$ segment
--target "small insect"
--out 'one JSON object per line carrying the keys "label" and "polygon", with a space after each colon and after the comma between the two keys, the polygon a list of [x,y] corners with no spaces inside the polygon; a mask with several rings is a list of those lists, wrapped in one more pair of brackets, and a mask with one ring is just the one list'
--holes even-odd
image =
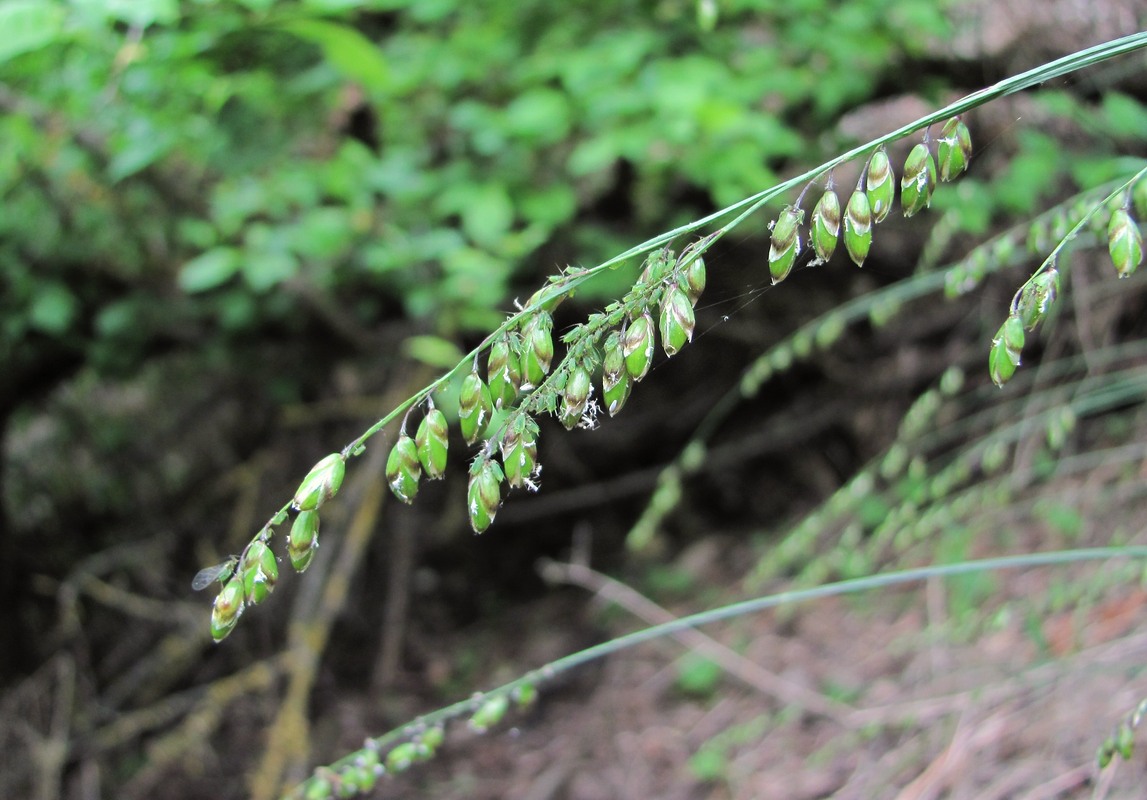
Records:
{"label": "small insect", "polygon": [[197,573],[192,582],[192,590],[201,591],[217,580],[223,584],[232,576],[239,560],[238,556],[232,556],[224,562],[201,570]]}

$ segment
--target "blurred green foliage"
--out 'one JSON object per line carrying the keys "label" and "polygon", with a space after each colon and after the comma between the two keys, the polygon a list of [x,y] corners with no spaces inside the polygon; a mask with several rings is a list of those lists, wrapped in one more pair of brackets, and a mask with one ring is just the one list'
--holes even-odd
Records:
{"label": "blurred green foliage", "polygon": [[695,0],[634,1],[565,8],[540,0],[477,4],[444,0],[12,0],[0,8],[0,195],[0,359],[26,371],[53,358],[129,372],[157,345],[232,341],[265,330],[299,336],[319,295],[350,321],[368,327],[398,309],[440,336],[490,328],[508,301],[516,274],[528,280],[553,268],[554,257],[594,264],[642,234],[696,214],[686,201],[727,204],[768,185],[786,164],[821,151],[821,129],[944,31],[943,11],[930,2],[909,3],[743,0],[710,6],[701,20]]}

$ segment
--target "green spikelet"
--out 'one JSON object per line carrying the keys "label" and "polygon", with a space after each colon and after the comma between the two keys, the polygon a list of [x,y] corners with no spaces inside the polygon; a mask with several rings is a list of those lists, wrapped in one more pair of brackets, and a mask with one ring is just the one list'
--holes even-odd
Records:
{"label": "green spikelet", "polygon": [[705,261],[701,256],[696,256],[686,267],[684,271],[684,288],[690,302],[691,306],[695,307],[706,286],[707,277]]}
{"label": "green spikelet", "polygon": [[1013,375],[1020,362],[1025,339],[1023,322],[1018,315],[1011,315],[1004,322],[993,341],[989,357],[989,370],[991,378],[996,385],[1002,387]]}
{"label": "green spikelet", "polygon": [[247,603],[258,604],[264,601],[272,591],[278,578],[278,566],[273,552],[263,541],[255,541],[249,546],[239,567],[239,571],[243,581],[245,599]]}
{"label": "green spikelet", "polygon": [[695,325],[693,308],[685,291],[673,283],[664,296],[661,306],[659,327],[663,348],[668,356],[672,357],[687,343],[691,341]]}
{"label": "green spikelet", "polygon": [[503,694],[486,699],[471,717],[468,724],[473,731],[483,733],[500,722],[508,709],[509,705],[508,697]]}
{"label": "green spikelet", "polygon": [[639,382],[647,373],[651,365],[654,348],[654,335],[653,322],[650,314],[646,312],[631,321],[623,333],[621,343],[627,371],[635,382]]}
{"label": "green spikelet", "polygon": [[1130,277],[1137,269],[1143,258],[1143,245],[1142,238],[1135,221],[1127,210],[1120,208],[1112,213],[1107,231],[1110,256],[1120,278]]}
{"label": "green spikelet", "polygon": [[603,400],[610,416],[615,416],[623,407],[630,393],[633,381],[627,369],[619,332],[615,331],[607,336],[603,346],[602,367],[603,373],[602,378]]}
{"label": "green spikelet", "polygon": [[564,427],[569,431],[577,426],[585,413],[592,387],[592,381],[590,373],[583,363],[573,368],[568,377],[562,395],[563,402],[560,419]]}
{"label": "green spikelet", "polygon": [[911,217],[929,205],[936,182],[936,167],[934,159],[927,145],[920,142],[912,148],[906,160],[901,185],[901,201],[905,217]]}
{"label": "green spikelet", "polygon": [[295,518],[288,539],[288,555],[295,570],[301,573],[309,566],[318,545],[318,537],[320,522],[318,511],[301,511]]}
{"label": "green spikelet", "polygon": [[420,423],[415,436],[415,442],[420,464],[427,477],[432,480],[441,479],[445,472],[448,454],[448,426],[444,415],[438,408],[430,407]]}
{"label": "green spikelet", "polygon": [[459,394],[459,424],[463,437],[467,444],[472,444],[485,434],[493,413],[493,399],[489,388],[481,379],[476,370],[471,372],[463,380]]}
{"label": "green spikelet", "polygon": [[505,432],[500,445],[504,475],[510,488],[519,488],[530,483],[536,472],[537,443],[538,425],[532,418],[522,416]]}
{"label": "green spikelet", "polygon": [[522,331],[522,347],[520,358],[522,377],[521,390],[525,391],[540,385],[550,370],[554,351],[552,333],[553,319],[548,312],[539,312],[530,318]]}
{"label": "green spikelet", "polygon": [[225,585],[217,596],[213,607],[210,626],[213,639],[218,642],[227,636],[236,625],[244,607],[244,591],[242,579],[238,576],[234,576]]}
{"label": "green spikelet", "polygon": [[838,197],[834,191],[829,189],[822,196],[814,208],[812,215],[812,230],[810,236],[811,242],[818,259],[822,262],[828,262],[834,253],[839,239],[841,219],[841,209]]}
{"label": "green spikelet", "polygon": [[773,285],[784,280],[789,274],[801,249],[800,234],[800,226],[804,216],[803,210],[793,206],[786,206],[774,224],[770,246],[769,265]]}
{"label": "green spikelet", "polygon": [[386,477],[393,494],[401,501],[408,504],[412,503],[417,493],[422,469],[416,443],[402,430],[388,457],[386,468]]}
{"label": "green spikelet", "polygon": [[500,466],[490,458],[480,457],[471,465],[467,497],[468,513],[473,530],[479,534],[485,531],[493,521],[501,503],[500,486],[504,478],[504,474]]}
{"label": "green spikelet", "polygon": [[937,150],[939,173],[940,180],[947,182],[953,180],[966,170],[972,151],[972,144],[969,129],[958,116],[947,121],[943,127],[937,143]]}
{"label": "green spikelet", "polygon": [[491,345],[488,361],[488,384],[497,409],[509,408],[517,398],[521,384],[521,374],[519,358],[506,337]]}
{"label": "green spikelet", "polygon": [[880,223],[886,218],[891,209],[895,194],[894,177],[890,160],[885,150],[881,148],[875,152],[869,162],[866,180],[866,192],[869,202],[873,223]]}
{"label": "green spikelet", "polygon": [[853,193],[849,200],[844,219],[844,241],[850,257],[858,267],[862,267],[871,247],[872,239],[872,219],[869,201],[866,194],[858,188]]}
{"label": "green spikelet", "polygon": [[301,483],[295,494],[293,504],[298,510],[307,511],[317,509],[327,500],[334,496],[340,487],[345,473],[345,460],[341,454],[333,453],[320,460],[311,470]]}
{"label": "green spikelet", "polygon": [[1030,331],[1035,329],[1045,318],[1053,306],[1058,295],[1060,286],[1060,274],[1056,269],[1052,268],[1037,275],[1023,287],[1016,309],[1025,329]]}

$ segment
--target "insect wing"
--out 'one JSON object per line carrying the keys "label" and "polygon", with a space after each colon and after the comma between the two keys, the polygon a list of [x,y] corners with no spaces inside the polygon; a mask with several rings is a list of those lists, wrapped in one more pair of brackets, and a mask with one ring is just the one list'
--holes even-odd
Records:
{"label": "insect wing", "polygon": [[235,565],[236,560],[232,558],[226,561],[216,565],[202,569],[197,573],[192,582],[192,589],[195,591],[201,591],[217,580],[224,580],[229,576]]}

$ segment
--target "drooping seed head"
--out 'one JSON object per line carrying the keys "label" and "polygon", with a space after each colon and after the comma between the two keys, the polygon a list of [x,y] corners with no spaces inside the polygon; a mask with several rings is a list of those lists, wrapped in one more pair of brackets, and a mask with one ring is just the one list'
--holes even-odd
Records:
{"label": "drooping seed head", "polygon": [[773,285],[783,281],[789,274],[801,249],[799,230],[805,212],[801,209],[790,205],[785,207],[774,224],[770,243],[769,266]]}
{"label": "drooping seed head", "polygon": [[675,284],[670,286],[663,298],[660,311],[659,326],[663,349],[670,358],[692,339],[695,323],[693,308],[686,293]]}
{"label": "drooping seed head", "polygon": [[891,209],[895,194],[894,176],[890,161],[886,151],[882,148],[874,152],[869,162],[866,180],[866,191],[874,224],[882,222],[887,216]]}
{"label": "drooping seed head", "polygon": [[912,217],[921,210],[929,206],[937,178],[935,161],[928,146],[923,143],[919,143],[912,148],[905,162],[901,185],[901,201],[905,217]]}
{"label": "drooping seed head", "polygon": [[523,331],[520,359],[523,380],[519,389],[523,391],[539,386],[549,372],[554,352],[552,333],[553,320],[548,312],[541,312],[530,318]]}
{"label": "drooping seed head", "polygon": [[318,536],[320,525],[318,511],[301,511],[294,520],[288,539],[288,555],[295,570],[301,573],[308,567],[313,557],[314,552],[318,545]]}
{"label": "drooping seed head", "polygon": [[334,496],[340,487],[345,474],[345,460],[340,453],[332,453],[318,462],[306,476],[295,493],[293,504],[295,508],[304,511],[316,510],[327,500]]}
{"label": "drooping seed head", "polygon": [[500,485],[504,477],[504,473],[497,463],[491,459],[483,457],[476,460],[471,467],[467,495],[468,513],[473,530],[479,534],[485,531],[493,521],[501,502]]}
{"label": "drooping seed head", "polygon": [[626,369],[635,382],[639,382],[647,373],[651,365],[654,348],[654,331],[652,317],[646,312],[632,320],[623,332],[622,339],[622,349],[625,360]]}
{"label": "drooping seed head", "polygon": [[500,722],[508,709],[509,702],[506,694],[500,694],[486,700],[471,717],[468,723],[468,727],[478,733],[483,733]]}
{"label": "drooping seed head", "polygon": [[858,267],[862,267],[871,247],[872,239],[872,219],[869,201],[866,194],[857,188],[851,195],[844,218],[844,241],[850,257]]}
{"label": "drooping seed head", "polygon": [[993,341],[989,357],[989,371],[994,384],[1002,387],[1013,375],[1020,362],[1025,339],[1023,322],[1018,315],[1010,315],[1002,325]]}
{"label": "drooping seed head", "polygon": [[943,127],[937,143],[937,150],[939,173],[940,180],[947,182],[955,179],[966,169],[972,153],[972,144],[968,128],[958,116],[948,120]]}
{"label": "drooping seed head", "polygon": [[1137,218],[1147,218],[1147,177],[1138,180],[1131,188],[1132,207]]}
{"label": "drooping seed head", "polygon": [[463,437],[467,444],[472,444],[485,434],[493,413],[493,399],[489,388],[481,379],[476,370],[472,371],[463,380],[459,395],[459,424]]}
{"label": "drooping seed head", "polygon": [[386,768],[389,773],[400,773],[406,770],[418,760],[418,747],[416,743],[412,742],[405,742],[396,746],[387,753],[386,760]]}
{"label": "drooping seed head", "polygon": [[420,464],[428,479],[433,480],[441,479],[444,475],[447,462],[449,430],[445,416],[439,409],[431,407],[420,422],[415,438],[415,443]]}
{"label": "drooping seed head", "polygon": [[813,210],[811,221],[812,228],[810,238],[818,259],[822,262],[828,262],[835,251],[839,238],[841,218],[841,208],[836,193],[830,189],[823,194]]}
{"label": "drooping seed head", "polygon": [[488,362],[488,383],[496,409],[509,408],[518,397],[521,383],[521,372],[519,360],[507,337],[491,345]]}
{"label": "drooping seed head", "polygon": [[1127,278],[1136,271],[1143,258],[1143,246],[1142,237],[1134,220],[1126,209],[1121,208],[1112,213],[1107,231],[1110,256],[1120,278]]}
{"label": "drooping seed head", "polygon": [[403,430],[399,435],[388,457],[386,468],[386,477],[392,493],[401,501],[408,504],[412,503],[418,491],[422,468],[417,446],[414,440]]}
{"label": "drooping seed head", "polygon": [[622,347],[620,334],[615,330],[607,336],[603,346],[602,367],[603,372],[602,377],[603,399],[609,414],[613,417],[621,410],[629,396],[633,381],[626,368],[625,358]]}

